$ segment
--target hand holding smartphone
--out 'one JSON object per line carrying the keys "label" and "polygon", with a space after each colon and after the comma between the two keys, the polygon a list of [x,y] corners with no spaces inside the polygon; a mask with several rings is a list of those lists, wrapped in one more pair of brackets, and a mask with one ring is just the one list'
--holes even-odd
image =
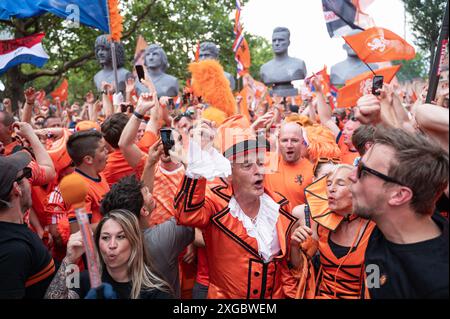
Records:
{"label": "hand holding smartphone", "polygon": [[379,90],[381,90],[383,87],[384,81],[384,77],[382,76],[375,76],[373,80],[372,94],[376,96],[378,96],[381,94]]}
{"label": "hand holding smartphone", "polygon": [[170,156],[169,150],[170,151],[171,150],[174,145],[175,147],[175,142],[173,139],[172,133],[172,129],[168,128],[164,128],[160,130],[160,134],[164,149],[164,152],[166,156]]}
{"label": "hand holding smartphone", "polygon": [[140,83],[143,80],[145,80],[145,74],[144,67],[141,65],[136,65],[135,67],[136,73],[138,77]]}
{"label": "hand holding smartphone", "polygon": [[133,113],[134,111],[134,106],[131,104],[121,104],[121,112],[123,113],[127,113],[128,111],[128,109],[130,109],[129,113]]}

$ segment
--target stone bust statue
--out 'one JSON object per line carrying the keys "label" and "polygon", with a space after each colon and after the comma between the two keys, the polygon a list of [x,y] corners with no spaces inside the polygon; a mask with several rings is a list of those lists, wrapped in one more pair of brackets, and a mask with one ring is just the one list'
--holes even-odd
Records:
{"label": "stone bust statue", "polygon": [[[158,96],[174,97],[178,95],[179,91],[179,84],[178,79],[172,76],[165,73],[169,65],[167,56],[164,50],[160,46],[156,44],[152,44],[145,49],[144,56],[144,62],[147,72],[151,79],[157,91]],[[148,89],[144,87],[141,83],[137,83],[136,86],[139,95],[142,92],[148,92]]]}
{"label": "stone bust statue", "polygon": [[[102,35],[97,38],[95,44],[95,55],[99,63],[103,69],[97,73],[94,77],[94,81],[98,91],[102,91],[102,82],[106,82],[114,85],[115,81],[112,60],[111,46],[108,40],[106,35]],[[118,74],[119,89],[124,95],[125,89],[126,76],[130,72],[124,68],[125,62],[125,50],[123,44],[119,43],[120,44],[116,44],[116,51]]]}
{"label": "stone bust statue", "polygon": [[[345,85],[346,81],[350,80],[363,73],[370,71],[370,70],[359,58],[352,48],[346,43],[345,43],[343,47],[346,52],[348,56],[347,59],[331,67],[331,83],[335,86],[339,87]],[[372,69],[375,70],[379,68],[377,64],[369,64]],[[363,31],[355,30],[348,34],[353,35]]]}
{"label": "stone bust statue", "polygon": [[[214,43],[208,42],[202,42],[200,46],[200,51],[199,60],[201,61],[211,59],[218,60],[219,58],[219,49]],[[232,91],[234,91],[236,87],[236,83],[234,77],[230,74],[226,72],[224,72],[228,80],[229,80]]]}
{"label": "stone bust statue", "polygon": [[304,79],[306,77],[307,73],[305,62],[301,59],[293,58],[288,55],[288,49],[290,45],[290,30],[280,26],[273,31],[272,45],[275,58],[262,66],[260,73],[262,81],[267,85],[273,87],[273,93],[283,97],[298,95],[298,91],[294,89],[291,83],[292,81]]}

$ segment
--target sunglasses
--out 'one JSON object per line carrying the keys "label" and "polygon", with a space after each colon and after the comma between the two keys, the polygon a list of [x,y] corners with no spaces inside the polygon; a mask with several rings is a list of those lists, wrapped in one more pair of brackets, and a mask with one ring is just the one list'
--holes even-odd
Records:
{"label": "sunglasses", "polygon": [[25,167],[23,170],[23,174],[18,177],[15,181],[15,182],[19,183],[21,180],[25,178],[30,179],[32,176],[32,169],[28,167]]}
{"label": "sunglasses", "polygon": [[360,161],[358,165],[357,174],[358,179],[361,179],[363,176],[363,172],[366,172],[383,180],[390,183],[397,184],[402,186],[406,186],[404,184],[386,175],[379,172],[368,167],[361,161]]}
{"label": "sunglasses", "polygon": [[332,163],[336,165],[342,164],[340,158],[319,158],[319,159],[315,165],[313,169],[313,174],[316,175],[318,167],[321,164]]}
{"label": "sunglasses", "polygon": [[[23,171],[22,175],[21,175],[15,179],[13,183],[15,182],[20,183],[20,181],[24,179],[25,178],[30,179],[32,176],[32,169],[28,167],[25,167],[23,170]],[[12,184],[7,194],[11,193],[11,191],[13,187],[13,185]]]}

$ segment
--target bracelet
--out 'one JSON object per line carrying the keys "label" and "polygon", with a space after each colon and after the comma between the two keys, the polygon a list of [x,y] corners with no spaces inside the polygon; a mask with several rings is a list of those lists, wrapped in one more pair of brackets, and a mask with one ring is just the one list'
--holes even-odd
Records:
{"label": "bracelet", "polygon": [[136,117],[140,120],[144,120],[144,115],[141,114],[135,111],[134,110],[133,115]]}

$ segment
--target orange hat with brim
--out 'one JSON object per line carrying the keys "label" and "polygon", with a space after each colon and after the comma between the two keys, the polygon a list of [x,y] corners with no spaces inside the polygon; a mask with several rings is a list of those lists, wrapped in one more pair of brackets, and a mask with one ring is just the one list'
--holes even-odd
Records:
{"label": "orange hat with brim", "polygon": [[250,127],[250,123],[247,118],[241,115],[237,115],[229,118],[219,127],[216,141],[216,145],[219,147],[220,151],[225,157],[231,161],[233,161],[239,156],[245,155],[252,151],[262,151],[265,153],[270,147],[268,142],[264,137],[256,136]]}
{"label": "orange hat with brim", "polygon": [[67,151],[66,145],[70,135],[70,133],[68,130],[64,130],[63,137],[53,143],[50,149],[47,150],[47,151],[51,158],[54,164],[56,173],[58,174],[65,169],[71,165],[72,161]]}
{"label": "orange hat with brim", "polygon": [[101,132],[101,129],[98,123],[91,121],[81,121],[76,125],[75,130],[76,132],[85,131],[95,130],[99,132]]}

